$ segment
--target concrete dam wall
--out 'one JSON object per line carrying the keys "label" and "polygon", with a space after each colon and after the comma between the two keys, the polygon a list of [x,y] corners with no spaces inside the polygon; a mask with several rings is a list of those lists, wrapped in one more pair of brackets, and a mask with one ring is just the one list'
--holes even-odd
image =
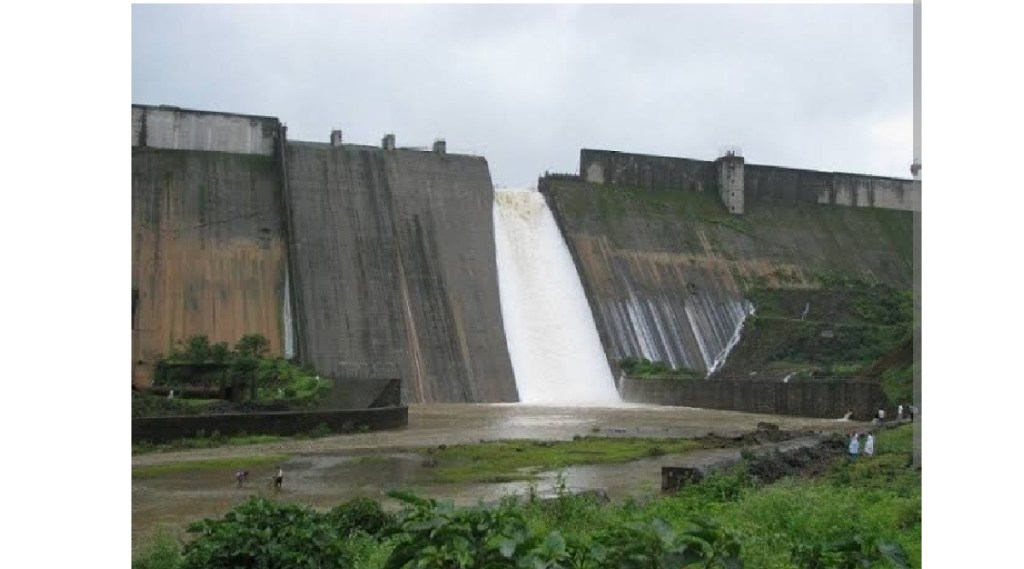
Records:
{"label": "concrete dam wall", "polygon": [[408,150],[295,142],[287,146],[287,191],[290,197],[294,245],[294,263],[300,355],[327,376],[400,374],[411,401],[516,402],[515,382],[507,350],[499,302],[492,221],[493,191],[486,161],[481,158]]}
{"label": "concrete dam wall", "polygon": [[[593,311],[598,330],[612,366],[625,357],[645,358],[703,372],[716,368],[729,346],[739,340],[738,328],[750,309],[743,292],[752,287],[785,288],[812,288],[833,275],[843,275],[910,288],[912,282],[913,231],[912,212],[879,208],[856,208],[806,201],[782,203],[758,199],[746,201],[744,215],[733,215],[713,187],[715,173],[694,161],[670,162],[683,170],[662,169],[666,186],[637,187],[592,183],[564,176],[545,177],[540,184],[551,205],[573,255]],[[580,172],[588,174],[585,161]]]}
{"label": "concrete dam wall", "polygon": [[154,363],[169,352],[174,343],[199,333],[231,344],[248,332],[266,335],[274,355],[296,355],[345,389],[377,383],[361,380],[400,378],[409,402],[504,402],[517,400],[515,381],[507,350],[500,310],[492,219],[493,193],[487,162],[482,158],[447,154],[442,143],[430,152],[394,148],[392,137],[386,149],[340,143],[340,133],[328,144],[286,141],[286,131],[276,118],[132,105],[133,316],[133,383],[148,384]]}
{"label": "concrete dam wall", "polygon": [[132,263],[133,313],[133,383],[148,383],[154,362],[169,353],[175,342],[196,334],[207,334],[212,342],[224,341],[233,344],[245,333],[259,333],[268,338],[272,352],[280,354],[283,350],[282,313],[285,273],[285,244],[280,206],[279,178],[271,157],[213,152],[132,148]]}

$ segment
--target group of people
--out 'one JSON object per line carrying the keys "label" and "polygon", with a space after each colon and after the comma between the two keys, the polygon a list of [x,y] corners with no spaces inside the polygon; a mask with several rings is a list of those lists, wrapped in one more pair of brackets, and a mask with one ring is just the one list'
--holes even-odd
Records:
{"label": "group of people", "polygon": [[[852,432],[848,448],[850,457],[853,458],[857,458],[861,453],[860,432]],[[874,452],[874,437],[872,433],[867,432],[863,446],[863,452],[864,456],[873,456]]]}
{"label": "group of people", "polygon": [[[283,483],[283,467],[278,466],[277,471],[272,478],[272,483],[275,490],[281,490]],[[248,470],[240,469],[235,473],[236,487],[241,488],[247,480],[249,475]]]}

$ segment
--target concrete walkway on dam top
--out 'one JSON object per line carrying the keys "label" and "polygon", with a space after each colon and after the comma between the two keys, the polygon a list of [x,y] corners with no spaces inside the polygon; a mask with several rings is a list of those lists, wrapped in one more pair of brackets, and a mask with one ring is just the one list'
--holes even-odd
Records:
{"label": "concrete walkway on dam top", "polygon": [[[133,455],[132,467],[217,458],[241,458],[277,454],[291,455],[283,465],[286,474],[284,490],[276,495],[266,482],[273,465],[253,470],[248,486],[236,489],[231,471],[204,469],[132,480],[132,533],[133,553],[158,530],[181,536],[190,521],[219,517],[254,494],[327,509],[360,495],[383,500],[388,489],[413,488],[419,494],[467,505],[497,500],[509,494],[527,494],[530,482],[445,484],[432,481],[420,451],[438,446],[510,439],[569,440],[577,436],[669,438],[692,438],[712,433],[727,437],[755,431],[758,422],[768,421],[790,431],[845,432],[866,426],[862,423],[689,408],[636,405],[608,408],[526,406],[518,404],[437,404],[410,407],[407,429],[244,446]],[[662,466],[697,466],[737,458],[739,448],[698,450],[681,455],[668,455],[621,464],[570,467],[561,472],[566,486],[573,490],[603,490],[612,500],[658,494]],[[559,472],[544,472],[532,485],[540,495],[551,493],[559,483]],[[813,444],[817,437],[790,440],[787,445]]]}

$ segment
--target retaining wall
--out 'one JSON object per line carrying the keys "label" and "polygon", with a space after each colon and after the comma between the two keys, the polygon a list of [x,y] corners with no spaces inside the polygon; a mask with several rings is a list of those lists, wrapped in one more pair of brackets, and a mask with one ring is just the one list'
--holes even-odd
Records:
{"label": "retaining wall", "polygon": [[[620,393],[625,402],[731,410],[755,413],[827,418],[841,418],[849,408],[854,411],[854,420],[867,420],[875,416],[878,408],[890,408],[880,384],[871,382],[834,381],[768,382],[716,380],[711,381],[656,379],[637,379],[625,377],[620,381]],[[896,416],[889,410],[886,415]]]}
{"label": "retaining wall", "polygon": [[143,418],[132,418],[132,442],[162,443],[202,435],[209,436],[216,431],[223,436],[234,436],[242,434],[263,434],[292,435],[307,433],[323,424],[328,426],[332,432],[350,432],[364,425],[371,430],[404,428],[408,423],[408,407],[399,407],[293,412],[280,412]]}

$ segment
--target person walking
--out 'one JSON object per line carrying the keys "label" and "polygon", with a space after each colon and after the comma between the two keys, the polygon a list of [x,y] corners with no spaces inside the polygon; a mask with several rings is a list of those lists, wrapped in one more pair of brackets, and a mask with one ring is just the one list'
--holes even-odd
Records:
{"label": "person walking", "polygon": [[849,451],[850,458],[857,458],[860,450],[859,433],[855,432],[851,436],[848,449]]}
{"label": "person walking", "polygon": [[277,472],[274,476],[273,483],[275,490],[279,491],[282,487],[283,481],[283,468],[279,465]]}
{"label": "person walking", "polygon": [[902,422],[903,418],[903,412],[904,408],[902,404],[899,404],[897,408],[897,420]]}
{"label": "person walking", "polygon": [[235,474],[236,483],[236,487],[241,488],[248,476],[248,471],[243,469],[239,469]]}
{"label": "person walking", "polygon": [[864,455],[868,457],[873,456],[874,452],[874,438],[872,433],[868,433],[864,445]]}

